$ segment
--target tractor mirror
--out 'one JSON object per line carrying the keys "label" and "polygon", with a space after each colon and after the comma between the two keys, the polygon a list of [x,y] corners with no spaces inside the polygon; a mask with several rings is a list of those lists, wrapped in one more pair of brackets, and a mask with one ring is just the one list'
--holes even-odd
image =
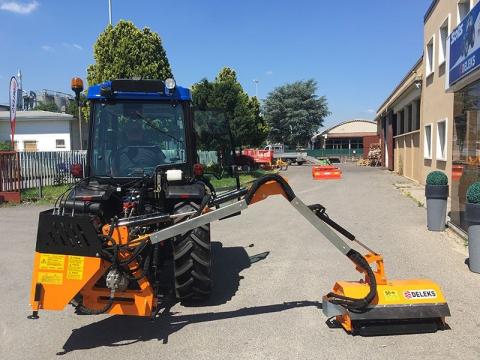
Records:
{"label": "tractor mirror", "polygon": [[83,168],[82,164],[75,163],[77,164],[72,164],[70,167],[70,172],[73,177],[77,179],[79,178],[83,178]]}

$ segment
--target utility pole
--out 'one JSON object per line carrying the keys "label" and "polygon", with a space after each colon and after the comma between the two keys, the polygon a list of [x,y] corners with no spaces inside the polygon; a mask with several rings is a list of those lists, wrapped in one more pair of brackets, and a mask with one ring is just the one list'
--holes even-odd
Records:
{"label": "utility pole", "polygon": [[112,25],[112,0],[109,0],[109,25]]}
{"label": "utility pole", "polygon": [[259,80],[255,79],[253,81],[255,84],[255,96],[258,100],[258,86]]}

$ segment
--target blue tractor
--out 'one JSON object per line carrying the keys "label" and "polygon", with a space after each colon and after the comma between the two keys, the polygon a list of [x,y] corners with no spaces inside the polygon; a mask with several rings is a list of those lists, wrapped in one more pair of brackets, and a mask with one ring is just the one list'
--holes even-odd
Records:
{"label": "blue tractor", "polygon": [[[176,237],[172,240],[138,246],[130,244],[131,240],[199,214],[213,198],[214,190],[197,161],[196,141],[194,133],[190,90],[176,85],[174,79],[162,80],[114,80],[91,86],[88,90],[87,98],[90,105],[88,159],[82,179],[57,201],[54,209],[43,212],[40,216],[37,252],[41,253],[97,257],[111,264],[90,288],[81,290],[72,301],[78,312],[92,314],[116,311],[113,299],[104,307],[99,300],[105,291],[113,290],[123,294],[123,310],[118,312],[129,314],[150,313],[160,307],[161,299],[173,296],[180,300],[196,301],[208,297],[212,289],[212,276],[210,234],[210,225],[200,226]],[[141,281],[148,282],[149,305],[139,312],[135,302],[142,288]],[[115,232],[101,232],[105,225],[110,229],[125,227],[127,240],[124,244],[114,243]],[[98,234],[103,240],[98,242]]]}

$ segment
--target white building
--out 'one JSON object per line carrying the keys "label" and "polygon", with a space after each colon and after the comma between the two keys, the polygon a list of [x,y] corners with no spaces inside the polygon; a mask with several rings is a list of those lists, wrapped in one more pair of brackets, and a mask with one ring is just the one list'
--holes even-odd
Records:
{"label": "white building", "polygon": [[[17,151],[68,151],[77,147],[71,142],[78,143],[78,126],[72,115],[62,113],[58,113],[43,111],[17,111],[15,136],[14,138]],[[10,113],[7,111],[0,111],[0,142],[11,141],[10,119]]]}

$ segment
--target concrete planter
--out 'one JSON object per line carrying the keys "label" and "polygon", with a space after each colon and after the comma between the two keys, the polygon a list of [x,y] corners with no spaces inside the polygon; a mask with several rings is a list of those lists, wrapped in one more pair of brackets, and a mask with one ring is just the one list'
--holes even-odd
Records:
{"label": "concrete planter", "polygon": [[449,185],[428,185],[428,183],[425,187],[425,194],[427,201],[427,226],[428,230],[433,231],[444,231],[446,226],[446,218],[447,202],[449,190]]}
{"label": "concrete planter", "polygon": [[468,224],[468,238],[469,260],[469,267],[471,271],[476,273],[480,273],[480,204],[470,203],[467,202],[465,205],[465,219]]}

